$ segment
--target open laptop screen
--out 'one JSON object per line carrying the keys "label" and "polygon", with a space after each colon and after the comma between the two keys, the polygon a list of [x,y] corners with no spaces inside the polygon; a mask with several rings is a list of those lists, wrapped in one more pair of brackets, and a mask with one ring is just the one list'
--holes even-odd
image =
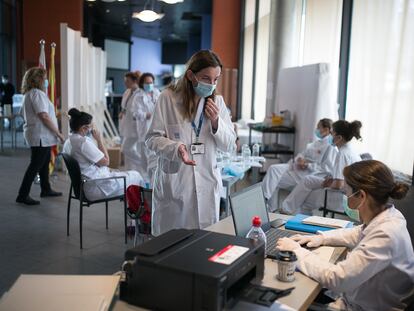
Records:
{"label": "open laptop screen", "polygon": [[261,182],[254,185],[244,189],[241,191],[230,195],[230,200],[233,219],[235,230],[236,235],[239,236],[245,237],[252,226],[252,218],[255,216],[259,216],[262,221],[262,226],[265,231],[269,228],[269,218],[265,203]]}

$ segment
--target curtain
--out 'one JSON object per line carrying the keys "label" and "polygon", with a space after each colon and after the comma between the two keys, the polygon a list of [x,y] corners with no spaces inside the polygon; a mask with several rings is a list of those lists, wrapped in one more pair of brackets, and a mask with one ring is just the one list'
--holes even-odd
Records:
{"label": "curtain", "polygon": [[351,43],[346,113],[346,119],[351,121],[355,119],[362,121],[362,143],[358,145],[360,152],[370,152],[374,158],[382,161],[392,168],[407,174],[411,174],[413,168],[414,152],[414,49],[414,0],[354,0],[354,5],[352,22]]}

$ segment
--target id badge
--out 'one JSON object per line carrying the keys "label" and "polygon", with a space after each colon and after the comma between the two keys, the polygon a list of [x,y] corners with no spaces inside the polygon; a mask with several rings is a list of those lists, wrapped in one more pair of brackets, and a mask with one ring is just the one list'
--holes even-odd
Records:
{"label": "id badge", "polygon": [[205,152],[205,145],[202,143],[193,143],[195,144],[191,144],[190,150],[192,155],[199,154],[204,154]]}

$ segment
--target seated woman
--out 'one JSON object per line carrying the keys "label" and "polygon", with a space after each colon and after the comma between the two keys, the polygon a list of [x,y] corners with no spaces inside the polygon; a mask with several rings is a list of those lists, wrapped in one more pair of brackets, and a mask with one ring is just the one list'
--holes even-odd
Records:
{"label": "seated woman", "polygon": [[[389,198],[396,199],[402,199],[410,188],[406,185],[395,181],[390,169],[381,162],[373,160],[367,160],[354,163],[343,170],[345,181],[346,198],[343,203],[345,210],[350,217],[363,223],[352,228],[325,231],[313,236],[296,235],[291,238],[280,238],[277,243],[277,249],[295,252],[298,259],[298,267],[301,272],[317,281],[324,287],[341,295],[333,302],[328,305],[335,310],[402,310],[406,307],[404,301],[414,294],[414,254],[412,244],[406,225],[406,221],[402,214],[389,202]],[[344,246],[351,249],[346,259],[336,264],[321,261],[317,256],[310,251],[300,246],[304,244],[309,247],[317,247],[321,245]]]}
{"label": "seated woman", "polygon": [[361,157],[351,147],[349,143],[353,138],[361,139],[360,130],[363,124],[359,121],[350,122],[343,120],[339,120],[333,123],[332,128],[331,144],[339,149],[338,150],[333,167],[332,175],[324,177],[316,175],[310,175],[303,178],[294,189],[282,203],[281,212],[288,214],[295,214],[299,213],[306,214],[312,214],[312,210],[322,206],[323,196],[323,191],[313,191],[315,190],[322,189],[326,187],[330,187],[334,189],[341,189],[343,186],[343,176],[342,172],[345,167],[350,165],[355,162],[361,161]]}
{"label": "seated woman", "polygon": [[273,211],[278,208],[278,189],[285,189],[289,190],[296,186],[304,177],[312,174],[317,176],[322,179],[332,173],[337,152],[336,148],[329,143],[330,134],[332,127],[332,120],[325,118],[319,121],[315,131],[315,135],[318,139],[307,146],[306,150],[302,153],[298,154],[293,162],[277,164],[270,166],[263,180],[263,190],[265,198],[267,199],[269,208]]}
{"label": "seated woman", "polygon": [[[126,176],[126,187],[133,185],[142,185],[142,178],[138,172],[134,171],[117,172],[112,171],[108,168],[109,162],[108,152],[102,142],[101,134],[97,130],[92,128],[92,115],[80,111],[75,108],[71,108],[68,113],[70,117],[70,126],[72,133],[64,145],[63,152],[68,154],[75,158],[78,162],[81,170],[81,174],[88,179],[95,179],[116,176]],[[84,186],[84,192],[87,199],[92,201],[115,196],[122,195],[124,190],[123,179],[115,179],[109,180],[93,182],[87,182]],[[89,136],[90,133],[97,143],[97,146]]]}

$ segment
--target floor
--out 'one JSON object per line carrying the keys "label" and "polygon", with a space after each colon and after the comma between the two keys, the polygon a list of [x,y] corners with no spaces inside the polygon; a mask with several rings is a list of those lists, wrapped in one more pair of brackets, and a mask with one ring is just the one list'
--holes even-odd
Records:
{"label": "floor", "polygon": [[0,262],[0,296],[7,291],[20,274],[111,274],[119,270],[123,260],[123,256],[126,249],[132,247],[132,240],[129,240],[127,245],[124,244],[123,214],[123,205],[119,202],[111,202],[109,206],[109,229],[105,230],[105,204],[98,204],[84,209],[84,229],[83,238],[84,250],[79,249],[78,201],[72,201],[71,230],[71,235],[66,237],[66,219],[67,199],[69,188],[69,177],[62,173],[58,174],[51,179],[53,189],[64,193],[62,197],[39,199],[40,187],[36,183],[32,187],[31,194],[33,198],[40,200],[42,204],[31,207],[14,203],[25,169],[29,162],[30,150],[24,147],[21,134],[18,141],[18,148],[13,150],[7,144],[7,132],[4,152],[0,152],[0,173],[1,177],[0,192],[0,245],[1,249]]}

